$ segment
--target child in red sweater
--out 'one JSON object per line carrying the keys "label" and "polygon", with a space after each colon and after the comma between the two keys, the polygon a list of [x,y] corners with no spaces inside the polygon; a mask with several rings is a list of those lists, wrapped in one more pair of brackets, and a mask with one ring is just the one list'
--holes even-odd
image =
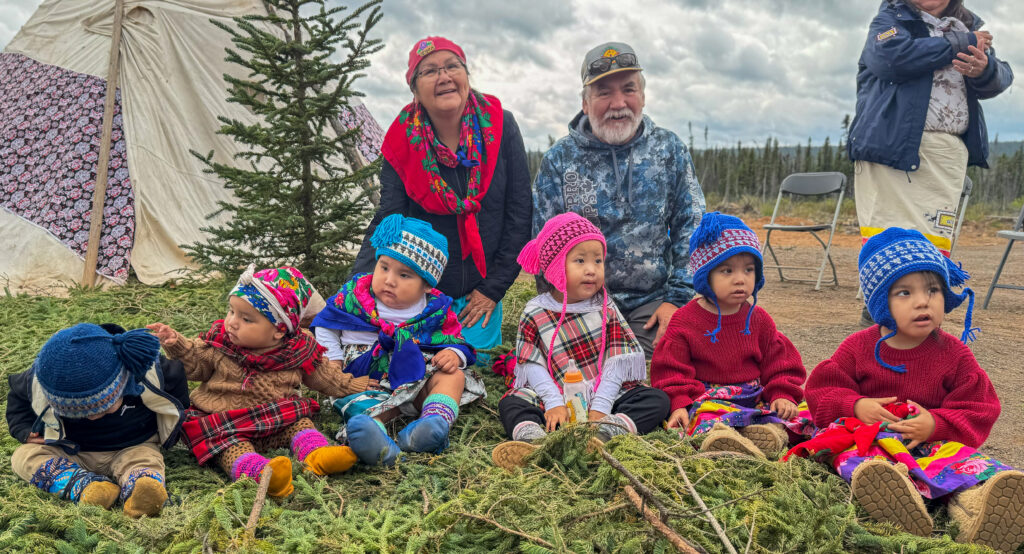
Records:
{"label": "child in red sweater", "polygon": [[782,450],[788,443],[787,427],[799,435],[808,433],[809,421],[806,414],[801,418],[802,385],[806,375],[799,353],[790,341],[779,331],[766,311],[756,305],[758,291],[764,286],[763,266],[758,237],[739,218],[714,212],[705,214],[690,240],[690,265],[694,272],[694,288],[701,295],[682,307],[673,315],[665,335],[654,351],[651,368],[652,386],[664,390],[670,397],[672,410],[667,427],[684,429],[690,435],[708,433],[700,449],[737,451],[763,457],[763,453]]}
{"label": "child in red sweater", "polygon": [[[852,335],[843,342],[832,357],[821,362],[811,373],[805,392],[816,424],[826,428],[814,439],[794,449],[798,454],[812,454],[831,462],[841,476],[850,483],[854,496],[875,520],[896,522],[908,531],[927,537],[934,526],[921,498],[948,498],[948,511],[961,528],[957,540],[984,544],[998,550],[1012,550],[1024,540],[1024,474],[975,450],[986,439],[1000,412],[1000,403],[992,384],[964,342],[974,337],[970,319],[975,296],[968,287],[960,294],[953,293],[969,276],[941,253],[918,231],[890,228],[867,241],[858,256],[860,279],[869,312],[877,324]],[[940,329],[945,314],[970,298],[961,341]]]}

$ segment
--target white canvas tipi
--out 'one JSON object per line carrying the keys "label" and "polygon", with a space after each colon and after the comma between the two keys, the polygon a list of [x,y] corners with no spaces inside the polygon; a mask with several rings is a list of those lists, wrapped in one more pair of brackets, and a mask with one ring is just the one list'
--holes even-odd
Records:
{"label": "white canvas tipi", "polygon": [[[179,245],[204,239],[199,229],[212,223],[207,217],[221,200],[231,201],[230,193],[188,151],[214,152],[218,161],[230,161],[238,148],[230,138],[216,134],[219,115],[248,122],[256,117],[240,105],[228,103],[223,73],[240,75],[241,69],[224,61],[229,35],[209,22],[212,18],[231,25],[231,17],[266,12],[262,2],[251,0],[126,0],[120,47],[119,79],[104,217],[97,268],[97,284],[124,283],[130,266],[142,283],[158,284],[175,277],[188,263]],[[12,291],[45,292],[82,279],[99,146],[114,12],[114,0],[46,0],[0,54],[0,286]],[[343,124],[362,124],[364,139],[359,151],[369,160],[376,156],[383,132],[363,105],[344,117]]]}

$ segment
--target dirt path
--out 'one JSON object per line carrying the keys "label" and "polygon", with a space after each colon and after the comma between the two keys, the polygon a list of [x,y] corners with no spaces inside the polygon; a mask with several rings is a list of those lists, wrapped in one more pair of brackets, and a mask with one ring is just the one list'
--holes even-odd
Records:
{"label": "dirt path", "polygon": [[[969,283],[976,295],[974,325],[981,328],[978,338],[971,346],[981,366],[988,372],[1002,402],[1001,415],[982,451],[1017,467],[1024,467],[1024,376],[1024,291],[999,289],[994,294],[988,310],[982,310],[981,305],[1007,241],[995,238],[995,232],[982,232],[972,229],[963,234],[953,256],[973,275]],[[833,247],[833,257],[837,264],[840,285],[834,288],[826,287],[816,293],[812,284],[780,282],[776,270],[766,271],[766,285],[759,297],[759,302],[772,315],[780,329],[792,340],[802,354],[805,365],[809,370],[831,354],[844,338],[861,327],[858,323],[863,302],[857,299],[857,257],[861,237],[847,231],[837,235]],[[809,235],[781,234],[778,244],[773,232],[773,245],[784,245],[775,249],[783,265],[812,265],[822,251]],[[1024,285],[1024,248],[1017,244],[1004,270],[1001,283]],[[966,304],[947,317],[943,328],[952,334],[960,335]],[[752,218],[748,220],[764,240],[764,231],[759,227],[767,221]]]}

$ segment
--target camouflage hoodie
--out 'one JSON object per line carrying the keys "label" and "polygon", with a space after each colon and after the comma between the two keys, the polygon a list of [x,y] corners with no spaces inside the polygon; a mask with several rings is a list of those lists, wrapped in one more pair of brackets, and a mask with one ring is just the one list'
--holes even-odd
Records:
{"label": "camouflage hoodie", "polygon": [[600,228],[607,239],[608,257],[605,273],[607,287],[622,310],[627,313],[646,303],[660,299],[681,306],[693,297],[692,274],[688,268],[689,237],[698,224],[705,209],[703,193],[697,181],[691,156],[685,144],[671,131],[657,127],[645,114],[639,133],[627,144],[615,146],[601,142],[592,133],[587,116],[581,112],[569,123],[569,135],[556,142],[545,154],[534,185],[533,231],[535,236],[549,218],[567,211],[574,211],[588,218]]}

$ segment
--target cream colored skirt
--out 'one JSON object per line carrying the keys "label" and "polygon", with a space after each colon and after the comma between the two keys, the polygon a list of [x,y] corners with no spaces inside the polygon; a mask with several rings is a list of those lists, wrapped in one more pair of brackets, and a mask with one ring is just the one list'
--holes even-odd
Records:
{"label": "cream colored skirt", "polygon": [[920,167],[917,171],[906,172],[876,163],[860,161],[855,162],[854,180],[856,208],[863,242],[890,227],[912,228],[919,231],[947,256],[951,246],[959,202],[967,167],[968,153],[963,141],[957,136],[940,132],[923,132],[920,150]]}

